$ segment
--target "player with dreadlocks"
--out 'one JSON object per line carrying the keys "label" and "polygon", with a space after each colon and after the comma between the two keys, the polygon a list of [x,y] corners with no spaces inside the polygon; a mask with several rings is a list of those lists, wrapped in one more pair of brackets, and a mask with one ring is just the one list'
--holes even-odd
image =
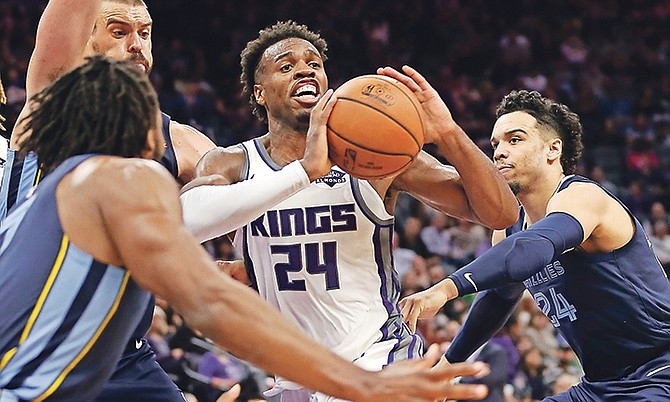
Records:
{"label": "player with dreadlocks", "polygon": [[[152,19],[143,0],[49,0],[38,24],[35,43],[26,78],[26,96],[29,100],[59,77],[82,63],[87,56],[101,55],[118,60],[128,60],[147,76],[153,67],[152,44]],[[181,393],[171,380],[155,361],[155,355],[143,337],[150,325],[154,306],[151,299],[145,309],[144,319],[138,323],[134,339],[127,344],[122,363],[99,397],[98,401],[183,401]],[[7,161],[0,184],[0,223],[16,202],[21,200],[40,179],[40,167],[46,160],[59,157],[37,152],[38,138],[30,139],[34,132],[21,128],[23,118],[30,112],[28,101],[20,113],[11,135]],[[192,178],[195,165],[203,153],[214,146],[211,140],[192,127],[174,122],[168,115],[162,114],[162,144],[164,151],[161,162],[179,182],[187,182]],[[161,385],[172,385],[171,392],[144,394],[136,392],[133,384],[138,381],[158,384],[160,389],[167,389]],[[59,123],[54,122],[49,132],[57,132],[62,123],[55,112],[54,117]],[[92,120],[84,123],[92,128],[103,124]],[[58,153],[62,152],[56,144],[52,149]],[[100,138],[96,142],[101,145],[107,140]],[[46,134],[41,134],[39,140],[47,140]],[[19,155],[16,150],[22,145],[23,152]],[[126,115],[119,115],[114,118],[124,119]],[[78,132],[74,131],[70,135],[77,136]]]}

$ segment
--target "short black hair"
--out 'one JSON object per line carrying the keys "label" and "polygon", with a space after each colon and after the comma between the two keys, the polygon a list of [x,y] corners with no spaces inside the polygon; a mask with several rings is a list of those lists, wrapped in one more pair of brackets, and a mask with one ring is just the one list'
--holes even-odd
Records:
{"label": "short black hair", "polygon": [[33,150],[39,157],[43,173],[48,173],[69,157],[80,154],[95,153],[128,157],[139,157],[147,142],[147,136],[150,129],[156,129],[159,106],[156,94],[147,76],[131,62],[111,60],[101,56],[88,57],[85,63],[61,77],[30,100],[30,114],[25,118],[24,133],[30,133],[20,147],[21,155]]}
{"label": "short black hair", "polygon": [[576,171],[577,165],[584,148],[582,140],[583,130],[579,116],[573,112],[565,105],[542,96],[538,91],[515,90],[504,96],[496,109],[496,118],[509,113],[517,111],[525,112],[534,117],[541,126],[547,127],[558,134],[563,143],[563,148],[560,161],[564,174],[572,174]]}
{"label": "short black hair", "polygon": [[253,114],[259,118],[262,122],[267,122],[267,111],[257,103],[254,95],[255,75],[260,60],[265,50],[276,43],[289,38],[296,38],[303,39],[311,43],[318,51],[323,61],[326,61],[327,42],[317,33],[310,30],[306,25],[302,25],[290,20],[286,21],[280,21],[275,24],[260,31],[257,38],[248,42],[241,54],[241,72],[240,81],[243,87],[243,94],[248,96]]}

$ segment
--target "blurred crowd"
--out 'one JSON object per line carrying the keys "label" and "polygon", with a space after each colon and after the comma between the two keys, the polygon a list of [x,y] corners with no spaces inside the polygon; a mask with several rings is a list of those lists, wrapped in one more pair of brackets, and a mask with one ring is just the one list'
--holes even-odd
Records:
{"label": "blurred crowd", "polygon": [[[670,217],[667,211],[670,201],[670,1],[633,0],[521,0],[506,2],[443,0],[417,1],[332,0],[327,2],[276,0],[221,1],[217,0],[146,0],[154,21],[154,68],[150,77],[159,95],[162,109],[177,121],[194,125],[220,145],[230,145],[264,133],[265,128],[252,115],[239,86],[239,54],[246,42],[255,36],[258,30],[279,20],[292,19],[320,32],[329,44],[327,70],[332,88],[357,75],[373,73],[377,66],[410,64],[424,74],[449,105],[455,119],[488,154],[494,107],[506,93],[515,88],[533,89],[566,104],[580,115],[584,126],[586,151],[579,172],[593,178],[622,199],[645,226],[659,258],[667,271],[670,266]],[[486,348],[499,352],[504,369],[493,368],[491,381],[504,389],[507,401],[536,401],[578,381],[582,370],[569,347],[556,335],[550,321],[538,311],[531,299],[524,299],[506,326]],[[398,201],[394,257],[405,295],[427,288],[489,248],[490,231],[478,225],[445,216],[408,197]],[[271,385],[270,377],[208,344],[185,326],[167,305],[156,309],[156,322],[149,337],[162,363],[191,397],[204,402],[214,400],[219,390],[244,380],[250,393],[239,400],[258,400],[259,392]],[[3,0],[0,4],[0,73],[6,88],[8,104],[0,108],[10,130],[25,99],[25,72],[34,43],[36,25],[46,0]],[[428,343],[439,343],[447,347],[469,307],[469,299],[461,299],[447,305],[433,320],[421,321],[419,330]],[[235,251],[224,238],[205,244],[215,258],[237,258]]]}

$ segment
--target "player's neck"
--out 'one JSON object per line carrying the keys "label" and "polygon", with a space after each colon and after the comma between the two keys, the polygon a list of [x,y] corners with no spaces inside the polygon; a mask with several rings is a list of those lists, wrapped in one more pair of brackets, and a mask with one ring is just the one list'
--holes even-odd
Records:
{"label": "player's neck", "polygon": [[529,225],[543,218],[546,214],[547,206],[552,196],[556,193],[561,182],[565,176],[561,171],[545,176],[542,180],[538,180],[533,183],[532,188],[527,191],[520,192],[517,196],[525,211],[527,216],[527,220]]}
{"label": "player's neck", "polygon": [[304,133],[299,133],[286,130],[276,130],[270,131],[269,140],[266,146],[269,154],[273,161],[279,165],[284,166],[303,157],[306,145],[306,137]]}

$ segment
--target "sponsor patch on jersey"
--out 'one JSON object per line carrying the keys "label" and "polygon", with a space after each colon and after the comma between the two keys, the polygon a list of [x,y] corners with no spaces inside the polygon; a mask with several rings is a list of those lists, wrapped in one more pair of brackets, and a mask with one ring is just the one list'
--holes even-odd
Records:
{"label": "sponsor patch on jersey", "polygon": [[315,180],[315,183],[318,184],[322,183],[327,185],[332,188],[337,184],[341,184],[346,182],[345,173],[332,168],[328,174],[319,178]]}

